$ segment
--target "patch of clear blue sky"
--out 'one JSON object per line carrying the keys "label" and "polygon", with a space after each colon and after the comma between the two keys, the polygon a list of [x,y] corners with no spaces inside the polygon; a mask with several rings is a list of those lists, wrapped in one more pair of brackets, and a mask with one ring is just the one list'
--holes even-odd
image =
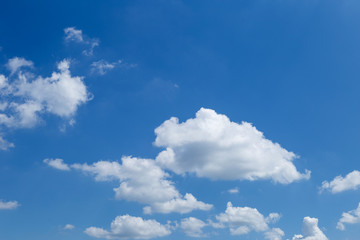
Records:
{"label": "patch of clear blue sky", "polygon": [[[322,181],[359,169],[360,119],[359,71],[360,57],[360,2],[353,0],[346,1],[318,0],[294,1],[266,0],[231,1],[2,1],[0,5],[0,71],[5,72],[4,65],[9,58],[17,56],[32,60],[38,74],[49,75],[55,68],[55,63],[65,58],[73,59],[72,72],[85,77],[84,81],[96,98],[78,109],[75,126],[62,133],[58,129],[62,122],[57,118],[44,116],[47,122],[31,130],[6,131],[7,138],[15,143],[15,149],[0,152],[0,197],[9,200],[18,200],[22,205],[17,211],[0,211],[0,238],[8,240],[89,239],[82,231],[89,226],[108,227],[115,216],[127,213],[142,217],[142,205],[133,202],[115,201],[112,189],[117,185],[109,183],[96,183],[89,177],[73,172],[58,172],[48,168],[41,162],[45,158],[62,158],[69,163],[105,160],[120,160],[122,155],[153,158],[161,150],[151,145],[155,137],[152,130],[173,115],[183,121],[193,116],[200,107],[211,108],[237,122],[246,121],[253,123],[266,137],[301,156],[294,162],[299,170],[309,169],[313,172],[310,180],[284,186],[263,181],[255,182],[223,181],[215,182],[203,179],[173,176],[181,193],[191,192],[200,200],[214,204],[216,208],[208,212],[196,212],[184,215],[174,214],[166,215],[156,214],[151,217],[163,223],[189,216],[205,219],[224,211],[229,200],[236,206],[256,207],[264,215],[274,212],[282,213],[282,219],[275,225],[283,229],[288,238],[301,231],[302,218],[306,216],[318,217],[320,227],[326,227],[325,234],[332,239],[356,239],[360,234],[359,227],[349,226],[344,233],[334,229],[342,212],[356,208],[360,198],[359,190],[335,195],[317,193]],[[84,57],[76,46],[64,44],[63,29],[73,25],[89,37],[100,39],[100,46],[94,49],[94,57]],[[138,65],[132,69],[115,69],[104,76],[90,75],[90,62],[100,59],[115,61],[119,59]],[[77,226],[73,232],[64,232],[59,229],[68,222]],[[186,239],[182,232],[178,231],[164,239]],[[236,239],[225,232],[210,239]],[[228,195],[225,190],[238,186],[240,194]],[[262,238],[262,235],[247,235],[242,239]]]}

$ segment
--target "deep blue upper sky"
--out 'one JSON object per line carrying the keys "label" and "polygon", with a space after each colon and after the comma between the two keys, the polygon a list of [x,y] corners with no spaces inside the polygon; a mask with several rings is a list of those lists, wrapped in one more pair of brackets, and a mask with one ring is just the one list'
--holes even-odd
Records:
{"label": "deep blue upper sky", "polygon": [[[204,1],[159,0],[155,1],[2,1],[0,6],[0,74],[16,85],[20,72],[11,73],[8,62],[16,57],[33,62],[33,67],[23,66],[20,70],[27,74],[30,82],[41,76],[45,78],[58,71],[57,64],[65,59],[70,63],[71,76],[83,76],[82,81],[93,98],[78,104],[75,110],[66,116],[58,114],[49,108],[47,100],[59,98],[51,92],[42,103],[44,107],[35,125],[7,125],[0,120],[0,137],[15,145],[0,152],[0,198],[4,202],[16,201],[19,205],[13,209],[0,209],[0,239],[9,240],[25,239],[29,240],[96,239],[83,232],[91,226],[110,231],[110,224],[115,218],[126,214],[146,220],[153,219],[164,225],[169,221],[178,223],[179,227],[168,229],[172,233],[158,239],[192,239],[181,226],[181,219],[194,217],[208,224],[201,230],[210,239],[265,239],[265,231],[252,229],[249,234],[232,235],[229,229],[233,223],[223,221],[225,228],[213,228],[206,220],[219,221],[220,214],[225,212],[227,202],[232,202],[233,206],[255,208],[265,217],[274,211],[282,216],[276,223],[268,223],[269,228],[280,228],[284,233],[281,239],[290,239],[296,234],[302,234],[303,217],[318,218],[320,230],[330,239],[358,240],[360,216],[353,225],[345,221],[345,231],[336,228],[343,213],[356,209],[360,201],[359,180],[352,179],[353,189],[336,193],[329,191],[318,193],[323,181],[331,181],[338,175],[345,176],[355,170],[359,170],[360,140],[360,43],[360,2],[354,0],[342,1],[323,0],[291,1],[276,0]],[[123,156],[153,159],[168,146],[177,149],[169,143],[156,147],[154,130],[172,117],[177,117],[181,123],[193,117],[202,107],[226,115],[233,123],[249,122],[268,139],[300,157],[291,160],[300,174],[311,169],[311,178],[282,184],[270,177],[255,179],[212,179],[191,169],[182,174],[170,167],[156,166],[169,174],[167,178],[181,194],[192,193],[198,201],[214,205],[210,210],[196,210],[182,214],[177,212],[144,214],[143,207],[147,205],[140,201],[116,198],[113,189],[119,186],[119,181],[94,181],[94,175],[76,170],[60,171],[44,163],[44,159],[61,159],[69,166],[76,163],[90,165],[99,161],[121,161]],[[7,95],[0,87],[1,102],[35,101],[37,94],[45,94],[46,90],[32,95],[30,84],[28,93]],[[178,152],[195,153],[193,161],[201,161],[206,146],[191,143],[179,146]],[[66,39],[65,29],[71,27],[82,32],[83,40]],[[99,61],[114,66],[101,74],[95,67],[94,63]],[[8,107],[0,113],[16,114],[15,108]],[[63,229],[66,224],[74,225],[75,229]],[[227,190],[238,188],[238,193],[230,194]],[[93,54],[82,54],[92,48],[94,41]],[[61,98],[55,107],[65,103]],[[214,155],[217,142],[212,142]],[[72,119],[77,122],[72,126],[68,123]],[[269,162],[270,168],[278,164]]]}

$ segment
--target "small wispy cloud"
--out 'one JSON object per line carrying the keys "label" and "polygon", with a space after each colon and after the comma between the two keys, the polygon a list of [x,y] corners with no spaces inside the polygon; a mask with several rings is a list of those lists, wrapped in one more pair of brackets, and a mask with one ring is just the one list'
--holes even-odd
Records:
{"label": "small wispy cloud", "polygon": [[44,159],[43,162],[47,164],[49,166],[56,169],[64,171],[70,171],[70,170],[69,166],[65,163],[64,164],[63,159]]}
{"label": "small wispy cloud", "polygon": [[229,188],[228,193],[233,194],[239,193],[239,191],[237,187],[231,189],[230,190]]}
{"label": "small wispy cloud", "polygon": [[114,62],[109,62],[103,59],[101,59],[101,60],[93,62],[91,65],[91,73],[95,74],[104,75],[109,71],[117,67],[125,68],[127,69],[132,68],[138,66],[135,64],[130,64],[126,63],[121,60],[118,60]]}
{"label": "small wispy cloud", "polygon": [[64,29],[65,37],[65,41],[68,42],[74,42],[83,44],[87,46],[88,48],[82,51],[83,54],[87,56],[92,56],[95,47],[99,46],[100,41],[96,38],[90,38],[84,35],[81,29],[77,29],[74,27],[68,27]]}
{"label": "small wispy cloud", "polygon": [[21,205],[16,201],[10,201],[6,202],[0,199],[0,210],[12,210],[17,208]]}
{"label": "small wispy cloud", "polygon": [[66,230],[72,230],[76,227],[74,225],[70,224],[66,224],[63,229]]}

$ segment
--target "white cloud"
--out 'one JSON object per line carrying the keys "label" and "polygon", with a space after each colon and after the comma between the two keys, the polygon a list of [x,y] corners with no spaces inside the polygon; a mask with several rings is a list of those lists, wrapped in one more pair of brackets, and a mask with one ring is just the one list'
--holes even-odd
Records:
{"label": "white cloud", "polygon": [[101,59],[101,60],[93,62],[91,65],[91,73],[99,74],[100,75],[104,75],[109,71],[115,68],[115,67],[119,67],[127,69],[136,67],[138,65],[134,64],[130,64],[126,63],[121,60],[116,61],[111,63],[103,59]]}
{"label": "white cloud", "polygon": [[322,184],[320,191],[321,193],[323,190],[327,190],[334,194],[342,192],[348,190],[355,190],[359,188],[360,184],[360,172],[356,170],[355,170],[347,174],[344,179],[342,176],[338,176],[334,178],[331,182],[325,181]]}
{"label": "white cloud", "polygon": [[152,206],[148,206],[144,208],[144,213],[149,214],[153,212],[164,213],[168,213],[175,212],[183,214],[188,213],[194,210],[201,210],[206,211],[211,209],[212,205],[211,204],[207,204],[197,200],[192,194],[188,193],[186,193],[184,197],[181,197],[175,198],[165,202],[155,202],[150,205]]}
{"label": "white cloud", "polygon": [[270,213],[268,217],[265,218],[267,219],[265,219],[267,223],[275,223],[279,221],[281,217],[281,215],[277,213]]}
{"label": "white cloud", "polygon": [[238,188],[236,187],[236,188],[230,189],[227,191],[231,194],[235,194],[239,192]]}
{"label": "white cloud", "polygon": [[350,210],[352,211],[342,213],[342,217],[340,219],[337,224],[337,229],[341,230],[345,230],[345,225],[343,224],[355,224],[360,223],[360,202],[357,208],[358,209]]}
{"label": "white cloud", "polygon": [[[103,60],[96,61],[91,64],[91,71],[92,73],[96,73],[100,75],[104,75],[110,70],[114,68],[118,62],[113,62],[115,63],[110,63],[105,60],[101,59]],[[120,61],[119,61],[120,64],[122,62]]]}
{"label": "white cloud", "polygon": [[87,56],[92,56],[93,54],[93,49],[98,46],[99,46],[99,40],[95,38],[89,38],[83,35],[83,34],[82,30],[78,29],[77,29],[74,27],[69,27],[64,29],[65,37],[65,41],[70,42],[75,42],[84,44],[84,45],[88,46],[88,49],[83,50],[83,52],[82,53]]}
{"label": "white cloud", "polygon": [[83,37],[82,30],[79,30],[74,27],[69,27],[64,29],[65,36],[65,40],[68,41],[82,42],[84,41]]}
{"label": "white cloud", "polygon": [[293,236],[295,237],[291,238],[294,240],[298,239],[305,240],[326,240],[328,239],[323,232],[319,229],[318,224],[318,219],[316,218],[305,217],[303,221],[302,231],[302,235],[298,234]]}
{"label": "white cloud", "polygon": [[17,208],[21,205],[16,201],[10,201],[6,202],[0,199],[0,210],[12,210]]}
{"label": "white cloud", "polygon": [[74,164],[70,167],[95,175],[96,181],[107,181],[116,180],[120,181],[120,186],[114,189],[117,198],[129,201],[134,201],[149,205],[144,208],[144,211],[147,215],[153,212],[166,213],[174,212],[183,213],[187,213],[193,210],[208,210],[213,206],[199,201],[192,195],[187,193],[183,197],[174,186],[173,182],[168,180],[169,175],[158,166],[154,160],[129,157],[122,157],[122,165],[118,162],[100,161],[91,165],[85,164]]}
{"label": "white cloud", "polygon": [[196,114],[196,118],[190,119],[183,123],[179,123],[178,119],[173,117],[166,121],[155,129],[156,139],[154,145],[167,148],[157,156],[156,161],[162,166],[173,171],[178,174],[183,174],[188,172],[193,173],[200,177],[206,177],[211,179],[240,180],[244,179],[252,181],[259,179],[271,179],[275,182],[286,184],[303,179],[309,179],[311,173],[307,170],[305,174],[299,173],[292,162],[297,156],[292,152],[287,151],[278,144],[266,139],[262,133],[249,123],[243,122],[240,124],[232,122],[225,115],[217,114],[214,110],[201,108]]}
{"label": "white cloud", "polygon": [[201,229],[208,225],[204,222],[198,219],[193,217],[188,217],[190,218],[185,218],[181,220],[180,227],[185,233],[187,236],[194,237],[204,237],[206,236]]}
{"label": "white cloud", "polygon": [[25,59],[23,58],[15,57],[10,59],[9,58],[7,65],[6,63],[6,67],[10,70],[11,74],[13,74],[23,67],[28,67],[32,68],[33,66],[33,62]]}
{"label": "white cloud", "polygon": [[284,235],[285,235],[283,231],[279,228],[274,228],[269,231],[268,231],[264,234],[265,239],[274,240],[281,240]]}
{"label": "white cloud", "polygon": [[10,142],[9,142],[2,137],[0,135],[0,150],[8,150],[10,148],[14,147],[14,144]]}
{"label": "white cloud", "polygon": [[71,230],[75,228],[75,226],[71,224],[67,224],[64,226],[64,230]]}
{"label": "white cloud", "polygon": [[50,166],[59,170],[68,171],[70,170],[69,166],[63,162],[63,159],[44,159],[43,162]]}
{"label": "white cloud", "polygon": [[226,212],[216,216],[216,218],[220,223],[229,225],[231,235],[239,235],[248,234],[250,231],[263,232],[267,231],[269,229],[266,218],[255,208],[245,207],[233,207],[232,203],[228,201]]}
{"label": "white cloud", "polygon": [[105,230],[101,228],[93,227],[88,228],[84,231],[87,235],[98,238],[115,239],[147,239],[166,236],[172,232],[166,227],[155,220],[145,220],[139,217],[135,217],[127,215],[122,216],[118,216],[111,224],[110,231]]}
{"label": "white cloud", "polygon": [[28,128],[33,127],[41,121],[40,114],[49,113],[65,118],[70,118],[75,114],[79,106],[90,100],[90,95],[81,77],[72,77],[69,68],[70,62],[67,60],[63,60],[58,65],[59,72],[53,72],[51,77],[44,78],[40,76],[35,76],[29,72],[21,73],[9,83],[8,80],[3,77],[0,78],[0,95],[5,102],[3,100],[2,112],[0,112],[0,124],[13,128]]}

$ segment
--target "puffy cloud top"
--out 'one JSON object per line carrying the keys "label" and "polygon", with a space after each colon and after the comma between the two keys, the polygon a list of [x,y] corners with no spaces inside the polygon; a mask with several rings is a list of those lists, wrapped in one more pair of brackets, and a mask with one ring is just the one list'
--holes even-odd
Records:
{"label": "puffy cloud top", "polygon": [[93,227],[88,228],[84,231],[87,235],[98,238],[115,239],[147,239],[165,236],[169,235],[171,232],[167,227],[161,224],[155,220],[145,220],[139,217],[135,217],[126,215],[116,217],[114,221],[111,224],[110,231],[105,230],[101,228]]}
{"label": "puffy cloud top", "polygon": [[196,114],[195,119],[189,119],[181,124],[177,118],[173,117],[166,121],[155,129],[156,139],[154,145],[167,148],[157,156],[156,160],[160,165],[169,169],[179,174],[183,174],[187,172],[192,172],[201,177],[206,177],[211,179],[240,180],[244,179],[253,181],[259,179],[271,179],[275,182],[287,184],[297,180],[305,179],[309,179],[311,173],[307,170],[305,174],[299,173],[292,162],[297,156],[292,152],[287,151],[278,144],[266,139],[262,133],[249,123],[243,122],[240,124],[230,121],[228,117],[221,114],[217,114],[214,110],[202,108]]}
{"label": "puffy cloud top", "polygon": [[295,236],[291,239],[294,240],[300,239],[303,240],[328,240],[328,239],[318,226],[318,220],[317,218],[305,217],[303,221],[302,232],[303,235],[293,235]]}
{"label": "puffy cloud top", "polygon": [[132,201],[136,201],[141,203],[151,205],[144,208],[144,211],[147,215],[153,212],[166,213],[174,212],[183,213],[187,213],[197,209],[202,210],[208,210],[212,208],[212,204],[207,204],[197,200],[192,194],[188,193],[183,196],[180,194],[171,181],[167,179],[170,176],[158,166],[154,160],[129,157],[122,157],[122,165],[118,162],[100,161],[91,165],[85,164],[73,164],[72,167],[73,168],[95,175],[95,179],[99,181],[120,180],[120,186],[114,189],[117,198]]}
{"label": "puffy cloud top", "polygon": [[355,190],[359,188],[360,184],[360,172],[356,170],[354,170],[348,174],[344,177],[340,176],[335,177],[331,182],[325,181],[322,184],[320,191],[327,190],[334,194],[349,190]]}
{"label": "puffy cloud top", "polygon": [[[267,224],[267,220],[256,208],[244,207],[233,207],[232,203],[228,201],[225,213],[222,213],[215,218],[221,223],[226,224],[230,227],[230,231],[232,235],[239,235],[246,234],[253,230],[259,232],[263,232],[268,230],[269,228]],[[271,216],[275,216],[273,212]]]}

